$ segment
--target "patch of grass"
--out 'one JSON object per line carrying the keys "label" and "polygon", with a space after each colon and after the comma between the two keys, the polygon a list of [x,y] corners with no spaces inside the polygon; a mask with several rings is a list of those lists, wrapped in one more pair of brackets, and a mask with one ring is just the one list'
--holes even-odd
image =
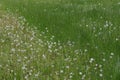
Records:
{"label": "patch of grass", "polygon": [[[119,20],[120,14],[119,9],[120,5],[118,0],[111,1],[109,0],[104,1],[104,0],[75,0],[76,1],[70,0],[51,0],[53,1],[47,0],[19,0],[21,1],[15,0],[1,0],[0,2],[2,5],[2,10],[8,10],[23,17],[16,18],[10,17],[10,19],[4,16],[0,17],[2,22],[0,23],[1,27],[0,32],[2,34],[0,37],[2,46],[0,50],[1,54],[1,60],[4,61],[0,63],[5,64],[10,64],[10,59],[11,61],[12,67],[9,66],[10,70],[11,70],[14,65],[18,67],[14,70],[17,75],[16,78],[22,79],[24,80],[25,76],[29,77],[29,79],[33,80],[34,78],[38,79],[40,78],[43,80],[64,80],[62,79],[73,80],[85,78],[83,79],[88,80],[90,79],[95,80],[119,80],[119,65],[120,59],[119,61],[120,33],[120,18]],[[18,51],[14,52],[21,56],[22,60],[20,64],[17,64],[16,60],[18,56],[14,55],[9,58],[11,50],[15,50],[20,48],[24,50],[25,48],[25,54],[20,54],[23,53]],[[10,76],[6,73],[1,74],[5,79],[5,75],[7,75],[6,79],[12,78],[16,75],[11,74]],[[32,74],[36,75],[37,77],[28,74],[31,69],[30,66],[34,66],[35,72],[34,70]],[[9,43],[11,43],[18,44],[22,39],[21,47],[15,47]],[[12,33],[13,37],[8,36],[8,32],[11,33],[10,29],[13,29]],[[21,38],[15,43],[13,39],[17,39],[17,34]],[[26,66],[28,70],[23,70],[20,68],[26,68]],[[2,72],[6,72],[6,66]],[[18,26],[16,29],[11,26]],[[32,31],[31,28],[38,28]],[[31,44],[34,45],[30,49]],[[8,55],[3,55],[4,52]],[[19,28],[20,25],[23,28]],[[30,40],[32,36],[32,42]],[[26,41],[29,44],[25,44]],[[31,60],[31,54],[33,58]],[[23,64],[27,64],[24,67]],[[31,61],[31,64],[28,62]],[[10,16],[12,15],[8,15],[8,17]],[[33,34],[35,35],[33,38]],[[8,60],[9,62],[5,61]],[[40,38],[40,43],[39,41]]]}
{"label": "patch of grass", "polygon": [[[80,45],[77,46],[81,46],[82,43],[85,44],[79,37],[83,37],[82,39],[87,42],[86,38],[84,38],[82,34],[89,34],[89,32],[80,32],[82,30],[80,26],[81,25],[84,29],[85,25],[89,25],[89,27],[94,27],[90,24],[95,24],[92,22],[98,22],[94,25],[97,25],[97,27],[102,27],[105,23],[108,20],[112,22],[113,24],[118,25],[120,24],[116,22],[119,22],[120,20],[116,17],[119,17],[120,16],[118,11],[119,9],[118,1],[116,0],[112,2],[108,0],[106,1],[97,1],[97,2],[94,0],[88,1],[80,0],[72,1],[64,0],[66,1],[58,0],[51,0],[53,1],[46,0],[42,1],[44,0],[37,1],[39,0],[25,0],[17,1],[13,0],[7,1],[9,0],[3,0],[5,1],[0,1],[7,5],[11,10],[16,12],[17,9],[17,13],[24,16],[30,24],[36,25],[38,28],[44,30],[46,26],[49,30],[49,34],[57,36],[55,38],[56,42],[58,40],[60,40],[64,42],[68,40],[71,40],[76,42]],[[86,29],[89,31],[88,28]],[[99,18],[102,17],[101,19]],[[89,40],[91,40],[90,38]],[[114,8],[115,7],[117,8]],[[115,14],[117,15],[114,15]]]}

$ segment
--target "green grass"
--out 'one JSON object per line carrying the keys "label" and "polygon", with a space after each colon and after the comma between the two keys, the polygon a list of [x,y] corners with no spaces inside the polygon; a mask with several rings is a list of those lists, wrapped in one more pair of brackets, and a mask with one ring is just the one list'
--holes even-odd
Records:
{"label": "green grass", "polygon": [[[23,63],[27,64],[28,69],[28,71],[30,70],[29,66],[34,66],[35,71],[31,74],[35,74],[37,71],[41,71],[38,78],[39,78],[43,80],[49,79],[47,80],[64,80],[64,79],[68,80],[72,74],[72,78],[69,80],[82,80],[81,78],[84,77],[84,74],[86,75],[85,80],[89,80],[89,78],[93,80],[119,80],[120,66],[119,54],[120,50],[120,23],[119,25],[120,19],[120,11],[119,6],[120,8],[120,4],[119,0],[73,0],[19,0],[21,1],[15,0],[1,0],[0,3],[2,6],[0,9],[7,11],[9,11],[19,16],[23,16],[23,18],[19,18],[18,21],[17,25],[19,24],[25,27],[25,30],[22,30],[25,34],[31,37],[32,36],[32,32],[26,30],[28,28],[32,28],[36,27],[38,29],[36,30],[31,30],[34,32],[38,32],[35,34],[35,38],[36,39],[31,42],[29,42],[29,37],[26,41],[25,37],[21,37],[23,41],[35,45],[32,47],[36,50],[41,50],[32,54],[32,52],[30,48],[26,48],[23,43],[22,44],[22,49],[27,49],[27,51],[29,51],[24,53],[26,54],[20,54],[21,57],[27,56],[28,57],[31,55],[35,55],[35,59],[30,59],[32,60],[31,65],[26,63],[26,60],[23,60],[20,65],[19,63],[18,65],[16,61],[16,55],[12,56],[10,59],[12,62],[16,62],[15,64],[11,63],[12,65],[18,66],[15,68],[15,72],[17,72],[17,80],[19,77],[19,80],[24,80],[24,76],[28,73],[24,74],[20,68],[22,67]],[[8,41],[14,40],[8,36],[2,37],[4,36],[0,36],[1,41],[2,39],[4,40],[8,39],[9,40],[4,43],[0,42],[1,45],[3,45],[0,50],[1,54],[3,53],[1,52],[8,54],[6,55],[2,55],[0,56],[2,61],[1,64],[5,64],[6,63],[11,64],[5,61],[9,59],[10,54],[9,53],[13,46],[11,47],[9,46],[11,42]],[[0,31],[1,35],[5,34],[5,35],[10,31],[4,32],[5,29],[4,26],[11,24],[14,26],[17,26],[11,23],[15,22],[8,20],[8,24],[0,23],[2,27]],[[14,75],[5,73],[6,68],[2,70],[1,78],[5,78],[7,80],[10,78],[13,79]],[[101,65],[103,65],[102,69],[104,72],[103,76],[101,79],[99,76],[101,68],[96,70],[94,70],[96,64]],[[59,49],[60,45],[59,44],[58,46],[59,40],[62,47],[62,49],[57,52],[56,52],[51,55],[48,53],[52,50]],[[37,45],[39,43],[37,43],[39,39],[42,39],[45,44],[42,47]],[[43,54],[49,55],[48,56],[46,60],[41,60],[41,58]],[[93,64],[89,63],[90,58],[94,58],[96,60],[92,63]],[[34,76],[29,75],[29,79],[34,80]],[[4,17],[0,17],[3,21],[7,21]],[[111,60],[111,53],[114,53],[114,56]],[[66,69],[65,67],[69,65],[71,69]],[[43,34],[45,31],[45,33],[42,37],[38,34]],[[51,36],[55,36],[54,39],[53,38],[51,42]],[[52,45],[52,49],[48,49],[50,45]],[[79,55],[80,56],[76,55],[76,51],[78,51]],[[85,73],[81,75],[80,74],[79,76],[79,72]],[[91,67],[87,70],[86,71],[86,67]],[[57,42],[57,44],[53,45],[54,42]],[[64,71],[62,74],[60,72],[61,70]],[[55,66],[54,68],[49,66],[51,66],[51,65]],[[18,34],[23,36],[23,33]],[[110,78],[110,76],[111,75],[114,77]],[[23,21],[25,17],[26,21]],[[47,33],[46,26],[48,30],[48,32]],[[105,59],[107,61],[101,61]],[[65,60],[68,59],[67,63]],[[25,24],[29,23],[27,26]],[[20,30],[15,30],[19,32]],[[9,68],[11,68],[12,69],[13,68],[9,66]],[[10,16],[12,15],[8,15],[8,17]],[[16,35],[19,33],[15,33]],[[75,60],[73,59],[77,59],[77,61]],[[7,77],[5,76],[3,75],[7,75]],[[3,14],[3,10],[2,13],[0,14]],[[9,18],[12,20],[11,17]],[[18,54],[21,53],[20,51]],[[73,47],[70,46],[73,45]],[[79,69],[76,68],[78,67]]]}
{"label": "green grass", "polygon": [[[7,1],[9,0],[3,0],[5,1],[0,1],[6,4],[8,8],[9,8],[13,11],[16,11],[17,9],[18,14],[19,14],[25,17],[29,23],[35,25],[41,30],[41,29],[44,30],[46,26],[49,30],[50,31],[49,34],[55,35],[56,41],[59,40],[64,41],[62,42],[69,40],[75,41],[75,42],[80,45],[77,46],[81,46],[81,44],[83,44],[82,46],[87,42],[92,43],[90,42],[93,38],[91,40],[91,35],[87,35],[91,33],[88,32],[92,30],[84,27],[87,25],[89,25],[89,27],[93,27],[94,26],[93,25],[97,25],[96,27],[103,27],[103,26],[107,20],[112,22],[113,24],[118,25],[119,25],[119,23],[120,19],[116,17],[120,17],[119,12],[119,5],[116,3],[119,1],[112,1],[112,2],[108,0],[109,1],[97,1],[97,2],[94,0],[88,1],[80,0],[72,1],[64,0],[66,1],[52,0],[53,1],[45,0],[36,1],[38,0],[25,0],[17,1],[13,0]],[[82,28],[85,28],[83,31],[83,29],[82,30],[80,26],[81,24]],[[103,19],[100,19],[100,17],[103,17]],[[94,23],[94,22],[98,22],[95,24]],[[105,11],[104,9],[105,7]],[[90,24],[94,24],[92,25]]]}

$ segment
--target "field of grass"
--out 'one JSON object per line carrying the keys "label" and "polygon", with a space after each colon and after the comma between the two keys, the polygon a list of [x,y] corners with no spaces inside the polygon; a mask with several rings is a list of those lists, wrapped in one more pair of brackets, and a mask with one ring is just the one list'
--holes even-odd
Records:
{"label": "field of grass", "polygon": [[120,4],[119,0],[0,0],[0,80],[120,80],[120,23]]}

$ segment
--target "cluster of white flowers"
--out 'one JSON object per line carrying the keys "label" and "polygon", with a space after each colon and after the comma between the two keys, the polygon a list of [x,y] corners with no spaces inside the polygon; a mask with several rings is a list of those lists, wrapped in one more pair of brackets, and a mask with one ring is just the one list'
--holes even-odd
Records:
{"label": "cluster of white flowers", "polygon": [[[105,75],[105,70],[109,65],[108,63],[112,60],[115,54],[112,51],[109,56],[109,61],[105,58],[106,54],[94,54],[97,55],[101,55],[98,57],[91,57],[91,55],[86,53],[89,53],[89,49],[85,48],[86,49],[73,49],[75,42],[69,41],[65,44],[63,44],[59,41],[55,43],[54,38],[56,36],[52,36],[48,39],[45,34],[50,31],[46,28],[46,32],[40,32],[35,28],[30,28],[23,17],[18,17],[14,15],[10,14],[6,14],[1,16],[0,17],[0,67],[1,75],[3,79],[8,79],[12,77],[15,80],[19,78],[25,78],[22,80],[29,80],[34,79],[32,80],[45,79],[55,79],[72,80],[76,78],[74,77],[79,77],[80,80],[92,80],[92,78],[102,78],[104,77],[103,72]],[[96,31],[96,27],[93,27],[93,33],[97,34],[96,35],[95,37],[101,36],[102,32],[97,33]],[[104,26],[106,29],[108,26],[112,26],[112,23],[106,21],[106,24]],[[103,27],[98,30],[103,31]],[[88,44],[87,42],[87,46],[90,46],[89,42]],[[89,28],[89,25],[86,25],[87,28]],[[99,49],[99,47],[98,47],[94,49]]]}

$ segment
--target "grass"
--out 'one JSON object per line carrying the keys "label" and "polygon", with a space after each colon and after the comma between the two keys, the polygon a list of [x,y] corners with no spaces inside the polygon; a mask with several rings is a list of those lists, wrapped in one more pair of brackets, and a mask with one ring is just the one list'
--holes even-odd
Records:
{"label": "grass", "polygon": [[[47,0],[23,0],[19,1],[13,0],[5,0],[0,2],[2,5],[1,9],[0,24],[0,34],[1,32],[0,41],[1,46],[0,50],[1,56],[0,54],[1,60],[1,70],[0,79],[11,80],[15,78],[18,80],[40,80],[38,79],[47,80],[103,80],[119,80],[120,67],[119,52],[120,42],[119,40],[120,36],[119,12],[119,1],[115,0],[113,1],[107,0],[105,1],[97,0],[97,2],[94,0],[74,0],[76,1],[68,0],[51,0],[53,1]],[[5,15],[3,11],[3,10],[5,10]],[[17,17],[21,15],[23,17]],[[12,12],[13,14],[9,14]]]}

